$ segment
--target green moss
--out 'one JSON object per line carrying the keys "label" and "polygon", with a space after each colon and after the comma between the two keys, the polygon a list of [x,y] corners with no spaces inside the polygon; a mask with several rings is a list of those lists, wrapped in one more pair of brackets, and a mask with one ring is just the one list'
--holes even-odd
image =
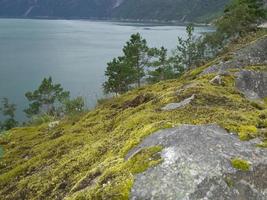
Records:
{"label": "green moss", "polygon": [[249,165],[248,161],[240,159],[241,158],[235,158],[231,160],[231,163],[233,167],[239,170],[246,171],[250,170],[250,163]]}
{"label": "green moss", "polygon": [[0,159],[1,159],[4,153],[4,151],[0,145]]}
{"label": "green moss", "polygon": [[238,133],[241,140],[248,140],[257,136],[257,128],[255,126],[251,125],[242,125],[244,126],[240,126],[238,129]]}
{"label": "green moss", "polygon": [[259,144],[257,144],[257,147],[263,148],[267,148],[267,140],[265,141],[264,141]]}
{"label": "green moss", "polygon": [[225,181],[228,187],[232,188],[234,186],[234,182],[232,178],[228,176],[226,178],[225,176]]}
{"label": "green moss", "polygon": [[266,107],[264,103],[262,102],[256,101],[252,101],[251,104],[252,106],[259,110],[264,110]]}
{"label": "green moss", "polygon": [[258,65],[254,66],[248,66],[243,69],[249,70],[258,71],[267,71],[267,65]]}

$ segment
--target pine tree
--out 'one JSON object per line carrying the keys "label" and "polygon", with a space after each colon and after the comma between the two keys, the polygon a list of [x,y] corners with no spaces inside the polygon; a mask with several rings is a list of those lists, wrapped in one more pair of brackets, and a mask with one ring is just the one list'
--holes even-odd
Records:
{"label": "pine tree", "polygon": [[264,4],[263,0],[232,0],[229,5],[225,8],[223,16],[217,20],[216,24],[215,24],[218,32],[222,33],[224,36],[224,40],[234,37],[238,37],[243,35],[251,31],[256,29],[258,24],[262,22],[262,20],[266,19],[266,14],[267,12],[264,6]]}
{"label": "pine tree", "polygon": [[2,107],[0,107],[0,111],[4,117],[5,118],[7,118],[1,123],[0,124],[0,131],[3,130],[8,130],[13,128],[17,126],[18,125],[18,121],[15,120],[16,105],[12,103],[11,104],[7,98],[3,98],[2,101]]}
{"label": "pine tree", "polygon": [[69,98],[70,93],[68,91],[64,91],[64,90],[60,84],[54,84],[51,77],[47,78],[44,78],[41,84],[38,88],[38,89],[32,92],[28,92],[25,94],[26,98],[30,101],[29,108],[24,110],[24,111],[27,115],[29,117],[43,113],[51,115],[53,115],[57,114],[57,108],[58,108],[63,105],[62,104],[65,99]]}
{"label": "pine tree", "polygon": [[187,69],[195,67],[200,63],[204,56],[203,53],[203,47],[201,43],[201,38],[198,38],[193,35],[194,31],[194,27],[193,25],[189,25],[186,27],[187,37],[188,38],[184,39],[178,36],[178,43],[176,48],[174,52],[174,56],[172,59],[178,71],[182,71],[182,69]]}
{"label": "pine tree", "polygon": [[150,56],[148,53],[149,51],[146,40],[142,38],[140,34],[138,33],[131,35],[130,39],[126,44],[123,49],[124,57],[124,65],[125,63],[130,70],[131,68],[133,79],[136,83],[138,87],[140,87],[142,78],[145,76],[145,68],[149,62]]}
{"label": "pine tree", "polygon": [[107,81],[103,84],[105,94],[106,93],[110,93],[121,94],[129,90],[130,84],[133,82],[134,78],[133,73],[133,69],[128,66],[130,65],[125,64],[125,58],[123,57],[117,57],[119,58],[114,58],[112,61],[107,64],[107,68],[105,72],[105,76],[107,77]]}
{"label": "pine tree", "polygon": [[167,49],[166,49],[163,47],[159,48],[161,49],[151,49],[154,51],[150,54],[152,55],[157,59],[153,61],[149,64],[150,69],[151,68],[153,68],[153,70],[149,71],[149,75],[148,82],[153,83],[155,83],[164,80],[174,78],[176,77],[176,75],[173,68],[167,55]]}

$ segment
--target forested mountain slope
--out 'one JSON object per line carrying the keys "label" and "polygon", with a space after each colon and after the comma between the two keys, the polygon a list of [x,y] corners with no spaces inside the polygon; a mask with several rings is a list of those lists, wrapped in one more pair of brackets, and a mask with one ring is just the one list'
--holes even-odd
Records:
{"label": "forested mountain slope", "polygon": [[192,21],[204,21],[209,20],[214,17],[218,15],[223,9],[228,0],[163,0],[126,0],[117,8],[113,11],[112,16],[117,18],[140,19],[148,19],[169,20]]}
{"label": "forested mountain slope", "polygon": [[128,19],[134,19],[149,20],[153,19],[162,20],[204,21],[213,17],[223,10],[224,5],[229,1],[227,0],[75,0],[77,1],[69,0],[0,0],[0,17],[23,17],[62,18],[105,18]]}

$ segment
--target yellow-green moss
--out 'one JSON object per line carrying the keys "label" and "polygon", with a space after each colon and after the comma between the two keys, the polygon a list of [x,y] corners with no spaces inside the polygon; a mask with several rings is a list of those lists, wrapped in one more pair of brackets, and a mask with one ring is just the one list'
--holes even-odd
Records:
{"label": "yellow-green moss", "polygon": [[243,69],[249,70],[258,71],[267,71],[267,65],[258,65],[254,66],[248,66]]}
{"label": "yellow-green moss", "polygon": [[[127,199],[133,181],[134,173],[138,173],[160,162],[160,158],[154,155],[154,150],[158,151],[160,149],[151,149],[140,153],[128,161],[124,160],[126,153],[148,135],[160,129],[172,127],[181,124],[202,124],[217,123],[228,130],[250,134],[255,131],[254,127],[251,129],[246,126],[256,126],[261,111],[252,106],[234,87],[234,76],[223,76],[224,86],[213,86],[208,81],[216,75],[210,74],[190,80],[181,79],[162,82],[135,90],[119,97],[107,100],[79,120],[72,123],[68,120],[62,121],[56,129],[49,130],[46,123],[40,126],[14,129],[5,136],[1,138],[0,143],[6,151],[2,160],[3,166],[9,166],[1,168],[0,185],[4,189],[0,189],[0,196],[16,198],[22,193],[27,193],[27,199],[42,198],[49,192],[49,199],[59,198],[80,199]],[[168,103],[180,101],[192,95],[196,94],[196,99],[189,105],[181,109],[165,112],[160,111],[160,108]],[[139,95],[151,93],[153,97],[150,101],[134,107],[124,108],[120,107],[126,102],[133,100]],[[101,171],[96,179],[87,185],[83,186],[81,190],[73,189],[88,177],[92,177],[92,173],[97,170]],[[9,189],[14,185],[18,188],[10,194]]]}
{"label": "yellow-green moss", "polygon": [[248,161],[240,159],[241,158],[235,158],[231,160],[231,163],[233,167],[239,170],[246,171],[250,170],[250,165]]}
{"label": "yellow-green moss", "polygon": [[256,146],[263,148],[267,148],[267,142],[263,142],[259,144]]}
{"label": "yellow-green moss", "polygon": [[228,176],[226,177],[224,178],[226,179],[224,179],[228,187],[232,188],[234,186],[234,182],[232,178]]}
{"label": "yellow-green moss", "polygon": [[244,126],[240,126],[238,129],[238,134],[241,140],[248,140],[257,136],[257,128],[255,126],[251,125],[242,125]]}

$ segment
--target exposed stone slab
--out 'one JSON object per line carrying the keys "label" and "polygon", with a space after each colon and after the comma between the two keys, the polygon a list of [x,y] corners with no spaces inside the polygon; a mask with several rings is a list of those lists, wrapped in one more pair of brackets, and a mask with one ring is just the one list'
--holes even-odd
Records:
{"label": "exposed stone slab", "polygon": [[242,69],[245,67],[255,65],[262,65],[267,64],[267,36],[264,37],[254,42],[239,50],[232,54],[232,58],[228,61],[224,61],[222,60],[204,70],[201,74],[204,75],[202,74],[216,73],[220,71],[227,71],[230,69]]}
{"label": "exposed stone slab", "polygon": [[263,98],[267,97],[267,72],[261,71],[243,70],[237,73],[236,86],[247,98],[252,100],[256,99]]}
{"label": "exposed stone slab", "polygon": [[178,103],[172,103],[168,104],[162,108],[160,109],[163,111],[169,111],[177,109],[185,106],[191,103],[192,100],[194,100],[195,96],[196,95],[192,95],[192,96],[186,99],[185,99],[182,101]]}
{"label": "exposed stone slab", "polygon": [[[158,200],[164,199],[167,200],[197,200],[201,199],[210,200],[262,200],[267,199],[267,150],[255,147],[257,140],[242,142],[234,135],[229,134],[223,129],[216,125],[205,125],[199,126],[187,125],[183,125],[179,127],[159,131],[147,137],[135,148],[130,151],[126,157],[129,158],[144,148],[159,145],[164,146],[161,155],[164,161],[160,164],[140,174],[136,175],[134,184],[131,191],[131,200],[138,200],[151,199]],[[237,157],[246,160],[252,165],[249,171],[240,171],[232,167],[230,160]]]}
{"label": "exposed stone slab", "polygon": [[216,76],[212,79],[210,81],[211,84],[216,85],[222,85],[223,81],[222,82],[222,77],[219,75]]}

